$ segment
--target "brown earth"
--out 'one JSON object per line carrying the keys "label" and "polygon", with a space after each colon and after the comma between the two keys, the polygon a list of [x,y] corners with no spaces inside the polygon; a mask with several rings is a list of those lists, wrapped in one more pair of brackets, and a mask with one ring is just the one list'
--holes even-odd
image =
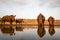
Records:
{"label": "brown earth", "polygon": [[[23,19],[24,22],[20,23],[22,24],[26,24],[33,25],[37,25],[38,24],[36,19]],[[60,25],[60,20],[55,20],[54,25]],[[47,25],[49,24],[47,20],[46,19],[44,24]],[[7,24],[9,24],[9,22],[4,23]],[[14,21],[13,24],[16,24]],[[1,21],[0,23],[1,25]],[[19,23],[18,22],[18,24],[19,24]]]}
{"label": "brown earth", "polygon": [[[38,24],[36,19],[25,19],[24,22],[24,24],[32,24],[35,25],[33,24]],[[55,20],[54,25],[60,25],[60,20]],[[49,24],[47,20],[46,19],[44,24],[47,25]]]}

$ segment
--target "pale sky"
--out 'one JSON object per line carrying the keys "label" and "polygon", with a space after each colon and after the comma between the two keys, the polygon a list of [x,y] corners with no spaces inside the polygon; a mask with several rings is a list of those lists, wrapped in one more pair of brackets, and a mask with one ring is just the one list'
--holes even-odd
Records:
{"label": "pale sky", "polygon": [[13,15],[11,14],[16,15],[16,18],[21,18],[32,19],[36,19],[40,12],[41,13],[46,17],[47,20],[49,16],[52,16],[56,19],[60,19],[60,0],[0,0],[0,17],[4,16],[5,15]]}

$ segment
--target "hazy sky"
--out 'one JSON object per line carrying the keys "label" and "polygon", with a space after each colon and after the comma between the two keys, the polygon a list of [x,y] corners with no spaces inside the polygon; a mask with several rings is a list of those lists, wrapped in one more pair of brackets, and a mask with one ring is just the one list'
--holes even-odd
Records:
{"label": "hazy sky", "polygon": [[60,0],[0,0],[0,17],[1,17],[5,15],[12,15],[10,14],[16,15],[16,18],[24,18],[28,19],[26,18],[32,19],[36,19],[40,12],[41,13],[46,17],[47,20],[49,16],[52,16],[56,19],[60,19]]}

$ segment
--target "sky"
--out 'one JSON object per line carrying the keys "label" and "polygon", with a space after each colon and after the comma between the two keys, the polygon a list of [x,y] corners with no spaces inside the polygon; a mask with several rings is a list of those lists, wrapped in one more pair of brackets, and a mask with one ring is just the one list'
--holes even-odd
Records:
{"label": "sky", "polygon": [[54,17],[56,19],[60,19],[60,0],[0,0],[0,17],[3,17],[5,15],[16,15],[16,18],[20,18],[31,19],[37,19],[37,17],[41,12],[45,17],[47,20],[49,17],[50,16]]}

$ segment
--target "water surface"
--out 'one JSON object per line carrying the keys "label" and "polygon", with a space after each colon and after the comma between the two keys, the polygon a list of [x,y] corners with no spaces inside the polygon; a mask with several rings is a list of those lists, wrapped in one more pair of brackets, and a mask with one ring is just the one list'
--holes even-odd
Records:
{"label": "water surface", "polygon": [[[11,29],[11,30],[7,28],[7,29],[0,28],[0,40],[60,40],[60,28],[55,28],[55,34],[54,34],[51,36],[48,31],[49,28],[45,28],[46,33],[45,34],[43,37],[40,37],[37,32],[38,28],[30,28],[30,27],[29,25],[27,29],[27,27],[25,28],[20,27],[18,28]],[[31,25],[31,27],[32,27],[32,26]],[[49,26],[48,25],[48,27],[49,27]]]}

